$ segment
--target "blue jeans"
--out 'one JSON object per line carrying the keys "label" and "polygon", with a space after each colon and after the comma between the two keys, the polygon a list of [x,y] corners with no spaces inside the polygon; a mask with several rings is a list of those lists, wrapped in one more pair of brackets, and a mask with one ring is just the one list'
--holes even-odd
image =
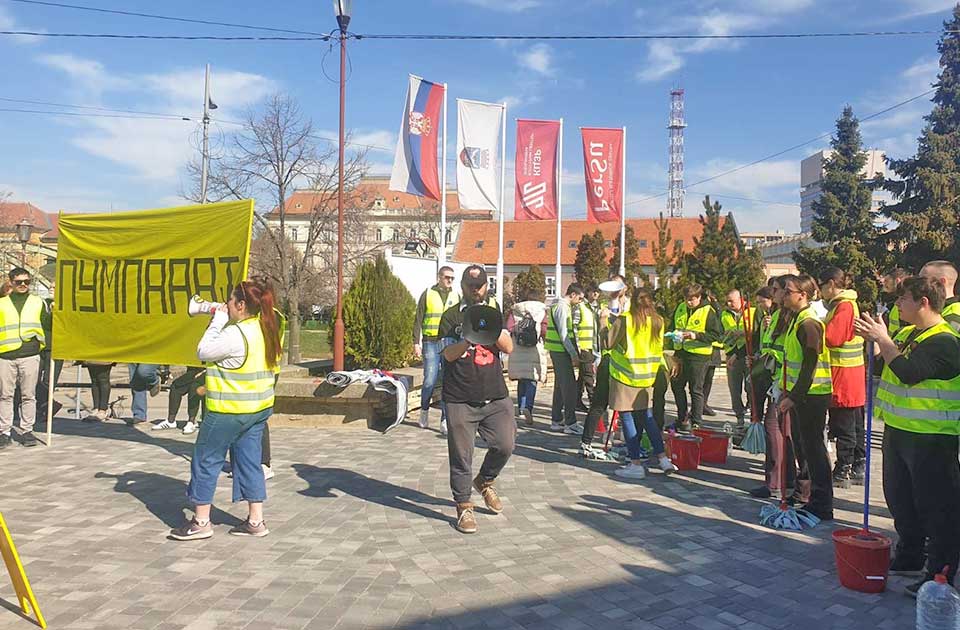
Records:
{"label": "blue jeans", "polygon": [[[442,365],[442,350],[447,345],[443,340],[429,341],[424,340],[422,343],[423,369],[424,379],[421,391],[421,410],[426,410],[430,408],[431,401],[433,394],[440,372]],[[446,406],[441,402],[441,419],[446,419]]]}
{"label": "blue jeans", "polygon": [[261,440],[266,421],[273,412],[272,407],[252,414],[231,414],[206,410],[203,421],[200,425],[191,463],[191,477],[187,490],[187,496],[194,505],[207,505],[212,503],[217,483],[229,449],[234,474],[232,501],[263,502],[266,498],[266,486],[261,465]]}
{"label": "blue jeans", "polygon": [[533,410],[537,388],[537,381],[532,379],[518,379],[517,386],[518,410],[526,409]]}
{"label": "blue jeans", "polygon": [[[640,444],[642,432],[646,429],[655,456],[659,456],[665,452],[664,444],[661,432],[655,421],[651,410],[622,411],[618,413],[621,421],[628,451],[628,457],[633,460],[640,459]],[[644,425],[638,429],[633,414],[641,414],[644,419]]]}
{"label": "blue jeans", "polygon": [[147,420],[147,401],[148,391],[159,382],[157,371],[158,366],[153,364],[146,364],[133,363],[128,364],[130,383],[132,394],[132,414],[135,419],[143,420]]}

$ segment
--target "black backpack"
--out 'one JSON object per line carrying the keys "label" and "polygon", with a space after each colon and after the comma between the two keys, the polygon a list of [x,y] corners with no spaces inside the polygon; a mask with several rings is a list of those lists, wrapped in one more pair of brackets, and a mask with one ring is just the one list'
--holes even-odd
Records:
{"label": "black backpack", "polygon": [[517,324],[515,328],[514,335],[519,346],[528,347],[536,347],[539,339],[539,328],[536,322],[529,313],[525,313],[523,317]]}

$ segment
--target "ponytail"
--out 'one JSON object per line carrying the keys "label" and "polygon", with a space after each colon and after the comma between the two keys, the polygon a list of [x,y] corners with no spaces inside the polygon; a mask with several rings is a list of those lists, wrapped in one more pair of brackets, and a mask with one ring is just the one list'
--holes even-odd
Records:
{"label": "ponytail", "polygon": [[266,279],[254,278],[246,281],[241,281],[234,290],[233,294],[235,299],[244,301],[247,313],[253,316],[259,316],[259,322],[265,345],[265,359],[269,368],[273,369],[279,362],[282,351],[282,341],[280,337],[279,324],[275,307],[275,299],[272,287]]}

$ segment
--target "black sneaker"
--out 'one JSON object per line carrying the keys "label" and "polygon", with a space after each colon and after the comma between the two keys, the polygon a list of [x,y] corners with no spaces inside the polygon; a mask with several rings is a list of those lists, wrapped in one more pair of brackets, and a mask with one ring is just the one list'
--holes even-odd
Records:
{"label": "black sneaker", "polygon": [[850,475],[850,478],[852,485],[863,486],[865,482],[865,460],[859,460],[854,462]]}
{"label": "black sneaker", "polygon": [[821,521],[832,521],[834,517],[832,509],[830,510],[826,510],[816,507],[812,507],[808,504],[799,509],[801,509],[817,517]]}
{"label": "black sneaker", "polygon": [[702,413],[704,415],[712,417],[717,415],[717,413],[713,408],[706,406],[704,406]]}
{"label": "black sneaker", "polygon": [[771,498],[772,494],[769,488],[765,485],[759,487],[751,489],[749,492],[750,495],[756,498],[764,498],[762,499]]}
{"label": "black sneaker", "polygon": [[851,487],[851,465],[839,465],[834,468],[832,479],[832,484],[834,488],[846,489]]}
{"label": "black sneaker", "polygon": [[33,447],[39,444],[38,440],[32,431],[27,431],[21,435],[21,445],[25,447]]}
{"label": "black sneaker", "polygon": [[0,449],[6,448],[6,447],[10,446],[12,440],[10,436],[6,435],[0,434]]}
{"label": "black sneaker", "polygon": [[893,575],[919,575],[924,571],[926,563],[926,557],[922,554],[911,553],[897,551],[891,560],[889,568],[889,573]]}
{"label": "black sneaker", "polygon": [[916,598],[919,590],[924,584],[934,579],[932,575],[926,574],[923,578],[913,583],[906,586],[903,593],[912,598]]}

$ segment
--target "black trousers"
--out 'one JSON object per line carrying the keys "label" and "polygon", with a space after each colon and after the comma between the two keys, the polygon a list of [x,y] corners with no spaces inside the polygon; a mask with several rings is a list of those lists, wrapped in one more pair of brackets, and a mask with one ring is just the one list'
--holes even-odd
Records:
{"label": "black trousers", "polygon": [[847,408],[831,407],[829,411],[829,422],[830,432],[836,439],[837,455],[836,462],[838,466],[851,466],[856,462],[865,459],[864,407]]}
{"label": "black trousers", "polygon": [[478,475],[482,481],[493,481],[505,466],[514,449],[517,428],[511,399],[507,397],[477,407],[464,403],[447,403],[448,432],[447,437],[451,487],[454,500],[458,503],[466,503],[470,501],[473,485],[472,463],[477,433],[489,445]]}
{"label": "black trousers", "polygon": [[831,396],[827,395],[807,395],[802,402],[796,405],[791,416],[791,428],[795,443],[799,446],[798,459],[802,457],[805,470],[810,479],[810,492],[809,507],[825,512],[832,512],[833,502],[833,491],[831,469],[824,436],[827,411]]}
{"label": "black trousers", "polygon": [[958,463],[958,439],[956,435],[922,434],[905,431],[887,425],[883,437],[883,485],[885,498],[894,520],[894,526],[898,534],[897,553],[922,556],[925,538],[927,540],[927,572],[931,575],[938,572],[946,565],[950,566],[948,578],[953,579],[960,556],[960,537],[957,532],[957,525],[960,520],[960,467]]}
{"label": "black trousers", "polygon": [[709,400],[712,389],[715,373],[721,362],[721,350],[714,346],[712,354],[709,359],[710,363],[708,367],[704,378],[703,393],[703,407],[709,407]]}
{"label": "black trousers", "polygon": [[653,403],[652,410],[654,419],[659,429],[662,431],[666,423],[665,413],[666,399],[666,394],[669,383],[669,376],[667,368],[661,364],[656,375],[653,390]]}
{"label": "black trousers", "polygon": [[[709,356],[696,355],[684,352],[678,354],[682,365],[680,373],[671,383],[678,411],[678,419],[692,421],[699,423],[702,422],[702,413],[705,400],[704,389],[707,373],[711,366]],[[688,411],[686,388],[689,384],[690,394],[690,407]]]}
{"label": "black trousers", "polygon": [[113,365],[85,365],[90,378],[94,409],[104,411],[108,409],[111,386],[110,376]]}
{"label": "black trousers", "polygon": [[567,352],[551,352],[550,355],[555,378],[551,417],[552,423],[570,425],[574,424],[576,420],[577,382],[573,361]]}
{"label": "black trousers", "polygon": [[589,445],[593,440],[599,420],[607,409],[609,402],[609,386],[610,382],[609,371],[609,355],[604,354],[597,368],[596,379],[596,384],[593,395],[590,401],[589,409],[584,422],[584,428],[581,438],[581,443]]}
{"label": "black trousers", "polygon": [[594,363],[594,356],[591,352],[589,360],[585,360],[581,357],[578,374],[578,393],[577,402],[582,403],[584,391],[587,395],[588,407],[593,398],[596,386],[597,372],[597,367]]}

